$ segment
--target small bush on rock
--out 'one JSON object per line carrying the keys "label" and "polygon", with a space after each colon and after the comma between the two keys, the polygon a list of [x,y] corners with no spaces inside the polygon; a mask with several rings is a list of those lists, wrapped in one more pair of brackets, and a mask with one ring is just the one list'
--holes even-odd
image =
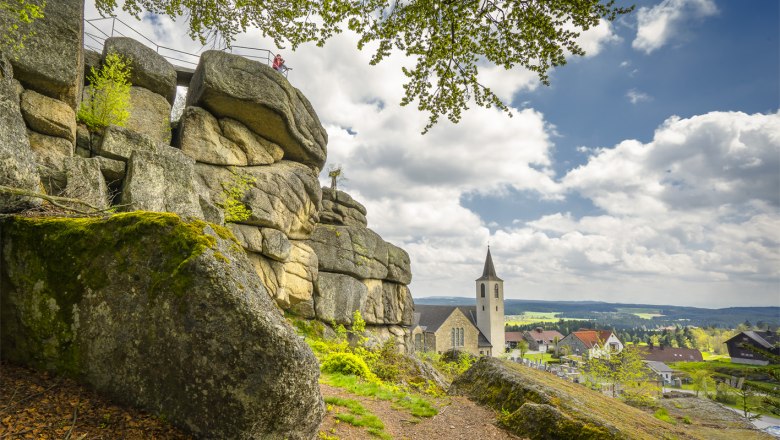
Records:
{"label": "small bush on rock", "polygon": [[346,352],[336,352],[328,355],[323,361],[321,365],[321,371],[329,373],[338,373],[359,376],[369,381],[373,381],[377,380],[376,376],[372,373],[364,360],[360,357],[352,353]]}
{"label": "small bush on rock", "polygon": [[90,83],[91,92],[89,98],[81,104],[77,116],[79,121],[87,125],[90,130],[95,131],[111,125],[124,126],[130,115],[129,109],[131,84],[129,80],[131,72],[131,68],[128,60],[114,52],[107,54],[104,64],[99,71],[92,67],[88,79]]}

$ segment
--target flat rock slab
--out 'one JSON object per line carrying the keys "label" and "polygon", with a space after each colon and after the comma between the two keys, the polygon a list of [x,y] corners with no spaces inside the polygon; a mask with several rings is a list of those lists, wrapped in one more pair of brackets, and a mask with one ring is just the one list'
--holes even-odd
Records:
{"label": "flat rock slab", "polygon": [[112,37],[105,40],[102,57],[104,61],[107,53],[114,52],[124,57],[130,62],[131,72],[130,82],[134,85],[145,88],[164,97],[172,105],[176,95],[176,72],[174,66],[154,50],[131,38],[123,37]]}
{"label": "flat rock slab", "polygon": [[144,409],[191,433],[195,438],[307,440],[314,438],[325,410],[318,386],[318,361],[271,301],[243,251],[223,233],[200,221],[185,222],[172,213],[125,213],[106,218],[7,218],[0,221],[2,268],[0,337],[4,360],[70,375],[119,402]]}
{"label": "flat rock slab", "polygon": [[[109,206],[108,189],[101,169],[99,160],[95,158],[88,159],[77,156],[64,159],[64,170],[66,181],[66,186],[63,195],[70,198],[78,199],[89,204],[93,207],[100,209],[105,209]],[[76,204],[72,207],[82,210],[87,210],[83,207]]]}
{"label": "flat rock slab", "polygon": [[111,159],[125,161],[129,160],[133,152],[138,151],[150,152],[152,153],[158,151],[158,144],[151,138],[127,128],[111,125],[106,128],[101,138],[94,136],[97,140],[93,149],[95,154]]}
{"label": "flat rock slab", "polygon": [[284,151],[284,159],[299,162],[320,169],[324,164],[327,152],[327,133],[307,98],[275,70],[259,62],[220,51],[208,51],[203,54],[190,84],[187,101],[188,105],[203,107],[218,118],[230,118],[240,122],[261,137],[279,145]]}
{"label": "flat rock slab", "polygon": [[[67,103],[74,111],[79,101],[83,75],[83,34],[84,0],[48,0],[46,4],[43,18],[35,21],[33,27],[34,35],[26,40],[22,49],[14,52],[0,43],[0,51],[7,51],[15,55],[10,57],[14,66],[15,76],[27,89],[32,89],[40,93]],[[0,25],[4,30],[10,21],[18,22],[18,17],[13,17],[4,10],[0,10]]]}

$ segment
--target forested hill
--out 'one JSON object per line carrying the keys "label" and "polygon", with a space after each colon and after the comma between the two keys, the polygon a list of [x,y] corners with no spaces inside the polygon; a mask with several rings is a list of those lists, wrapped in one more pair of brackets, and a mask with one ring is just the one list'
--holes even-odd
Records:
{"label": "forested hill", "polygon": [[[621,303],[611,303],[592,301],[552,301],[509,299],[505,301],[505,315],[517,315],[530,312],[545,313],[558,313],[557,317],[567,319],[586,319],[607,323],[617,328],[645,326],[649,328],[660,326],[678,325],[715,326],[733,328],[747,321],[753,324],[765,323],[770,326],[780,326],[780,307],[735,307],[716,309],[676,306]],[[427,297],[414,299],[416,304],[444,305],[474,305],[474,299],[469,297]],[[647,315],[663,315],[651,317]]]}

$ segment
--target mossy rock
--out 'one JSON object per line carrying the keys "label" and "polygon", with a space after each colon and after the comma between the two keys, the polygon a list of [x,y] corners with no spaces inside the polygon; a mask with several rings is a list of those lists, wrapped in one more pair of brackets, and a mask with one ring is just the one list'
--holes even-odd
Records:
{"label": "mossy rock", "polygon": [[200,438],[269,438],[310,439],[315,433],[324,412],[317,381],[319,373],[316,358],[281,316],[238,243],[227,229],[199,221],[183,221],[173,213],[132,212],[104,218],[38,218],[8,217],[0,219],[0,283],[0,342],[3,359],[72,376],[119,402],[143,408],[164,417]]}

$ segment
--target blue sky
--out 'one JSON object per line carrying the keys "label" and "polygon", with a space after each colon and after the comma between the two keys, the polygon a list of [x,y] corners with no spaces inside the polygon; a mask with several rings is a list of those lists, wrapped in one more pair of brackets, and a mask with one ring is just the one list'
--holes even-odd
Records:
{"label": "blue sky", "polygon": [[[295,51],[281,50],[292,70],[289,80],[310,99],[329,135],[328,164],[340,164],[348,178],[341,186],[367,207],[370,227],[411,254],[413,296],[472,296],[489,243],[508,298],[582,300],[719,307],[738,305],[780,305],[780,77],[779,8],[777,0],[641,0],[636,11],[614,23],[604,23],[582,34],[579,40],[588,53],[551,72],[551,87],[540,85],[531,71],[482,67],[480,78],[513,107],[513,119],[494,109],[471,108],[456,126],[444,120],[425,136],[419,135],[427,119],[412,106],[399,107],[404,79],[400,69],[414,62],[397,54],[375,66],[369,66],[371,51],[356,51],[356,36],[346,32],[330,40],[323,49],[308,44]],[[191,52],[202,46],[189,40],[181,24],[162,17],[138,22],[137,29],[161,39],[157,43]],[[235,44],[273,49],[273,44],[251,29]],[[90,4],[86,17],[97,15]]]}

